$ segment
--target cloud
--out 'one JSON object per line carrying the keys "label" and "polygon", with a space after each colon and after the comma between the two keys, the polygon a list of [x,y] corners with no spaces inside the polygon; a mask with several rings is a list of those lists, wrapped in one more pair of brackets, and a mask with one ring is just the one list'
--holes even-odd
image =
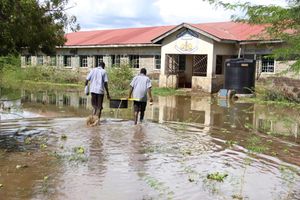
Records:
{"label": "cloud", "polygon": [[98,29],[116,28],[148,26],[160,25],[162,20],[157,8],[153,1],[135,0],[104,0],[100,1],[94,0],[72,0],[69,5],[74,5],[74,8],[70,9],[69,13],[76,16],[80,24],[83,29],[93,29],[100,28]]}
{"label": "cloud", "polygon": [[[229,21],[232,14],[237,14],[232,11],[226,11],[221,8],[216,9],[216,8],[208,3],[200,0],[124,0],[70,0],[70,4],[74,8],[68,10],[69,14],[75,15],[80,23],[82,30],[99,29],[125,28],[134,27],[154,26],[159,25],[175,25],[183,22],[192,23],[214,22],[221,21]],[[261,0],[251,0],[252,3],[268,5],[273,4],[284,6],[286,5],[286,0],[264,0],[262,3]],[[238,0],[225,0],[231,3]]]}

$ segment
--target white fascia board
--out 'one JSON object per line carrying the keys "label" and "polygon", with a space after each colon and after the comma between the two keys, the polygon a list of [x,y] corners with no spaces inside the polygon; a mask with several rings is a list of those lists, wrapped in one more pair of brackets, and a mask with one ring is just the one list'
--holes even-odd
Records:
{"label": "white fascia board", "polygon": [[159,47],[162,45],[158,44],[118,44],[114,45],[72,45],[60,46],[56,46],[57,49],[66,49],[73,48],[71,49],[78,48],[110,48],[127,47]]}

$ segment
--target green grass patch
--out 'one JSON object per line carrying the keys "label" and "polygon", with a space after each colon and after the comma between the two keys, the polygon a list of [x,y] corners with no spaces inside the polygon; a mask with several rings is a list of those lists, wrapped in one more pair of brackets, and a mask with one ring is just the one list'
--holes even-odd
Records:
{"label": "green grass patch", "polygon": [[181,91],[179,91],[173,88],[153,88],[152,91],[153,91],[153,95],[160,96],[165,96],[178,95],[185,94]]}

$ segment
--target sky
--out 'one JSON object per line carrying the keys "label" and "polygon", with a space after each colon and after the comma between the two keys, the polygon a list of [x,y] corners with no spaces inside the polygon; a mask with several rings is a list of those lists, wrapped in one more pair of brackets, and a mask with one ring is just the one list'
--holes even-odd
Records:
{"label": "sky", "polygon": [[[232,11],[227,11],[220,8],[216,8],[208,3],[201,0],[69,0],[69,6],[71,7],[68,11],[68,15],[75,15],[81,27],[81,30],[92,30],[125,28],[136,27],[159,26],[168,25],[177,25],[184,22],[189,23],[221,22],[230,20],[231,15],[236,14]],[[250,0],[248,1],[254,4],[261,4],[268,5],[273,4],[282,6],[286,5],[285,0]],[[237,0],[226,0],[232,2]]]}

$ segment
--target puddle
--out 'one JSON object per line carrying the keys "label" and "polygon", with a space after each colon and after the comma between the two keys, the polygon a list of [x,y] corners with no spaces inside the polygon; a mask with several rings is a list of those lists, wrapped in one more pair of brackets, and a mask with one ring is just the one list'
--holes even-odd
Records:
{"label": "puddle", "polygon": [[[20,104],[11,107],[9,112],[14,112],[23,117],[0,119],[0,186],[0,196],[5,199],[174,199],[300,199],[300,146],[299,142],[300,122],[299,111],[239,102],[234,103],[222,102],[210,97],[198,97],[172,96],[156,98],[152,106],[148,105],[145,117],[146,122],[135,126],[132,120],[132,108],[117,111],[109,108],[106,101],[101,126],[90,128],[85,125],[85,119],[91,113],[90,98],[78,93],[64,93],[54,92],[55,96],[46,92],[30,93],[22,90]],[[226,177],[221,181],[211,180],[209,175],[218,173]],[[33,113],[30,117],[21,115],[26,112]],[[6,115],[1,111],[1,116]]]}

